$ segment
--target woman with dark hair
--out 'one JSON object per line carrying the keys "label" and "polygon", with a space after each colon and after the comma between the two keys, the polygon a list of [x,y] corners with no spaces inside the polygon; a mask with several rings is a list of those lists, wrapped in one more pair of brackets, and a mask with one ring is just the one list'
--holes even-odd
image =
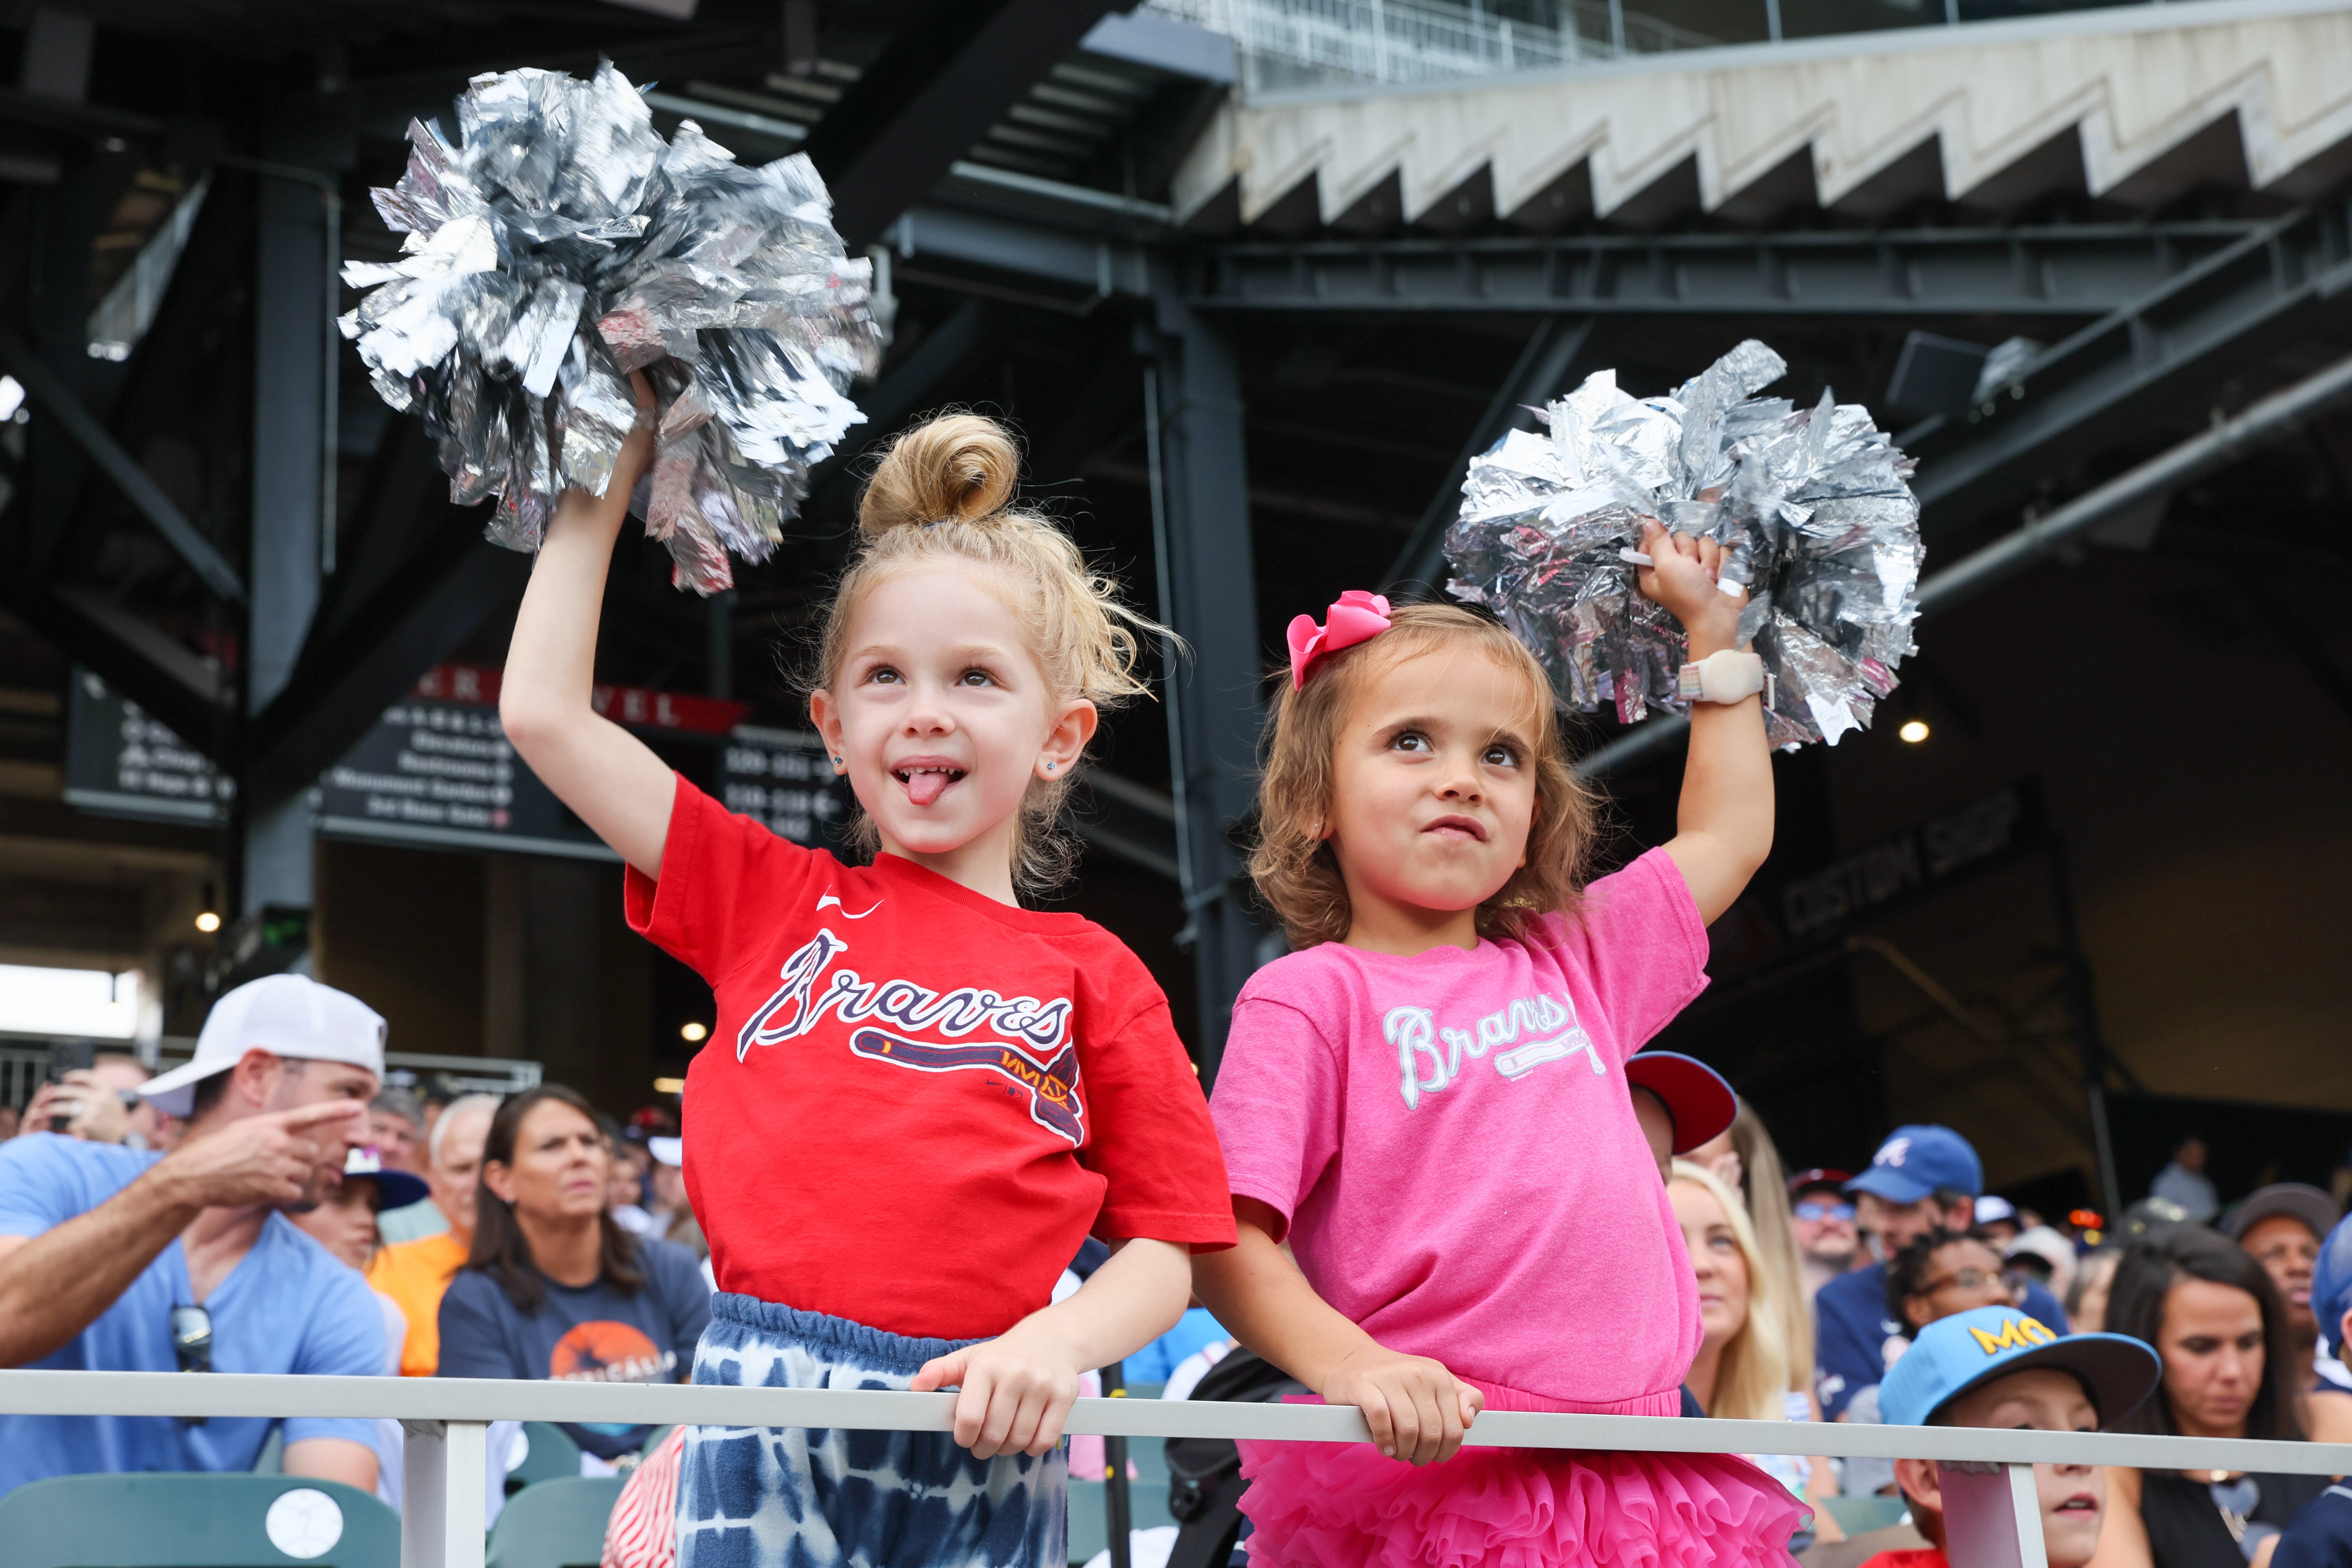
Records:
{"label": "woman with dark hair", "polygon": [[[2264,1268],[2233,1242],[2203,1227],[2183,1225],[2152,1232],[2127,1248],[2116,1268],[2105,1315],[2105,1330],[2138,1339],[2156,1349],[2163,1368],[2157,1394],[2114,1426],[2114,1430],[2214,1437],[2299,1440],[2305,1438],[2293,1377],[2294,1358],[2285,1307]],[[2093,1568],[2242,1568],[2253,1561],[2263,1538],[2274,1534],[2326,1487],[2325,1477],[2115,1469],[2108,1472],[2113,1503]]]}
{"label": "woman with dark hair", "polygon": [[[613,1220],[607,1205],[612,1153],[588,1102],[566,1087],[542,1084],[504,1102],[490,1124],[481,1167],[478,1209],[469,1258],[441,1300],[439,1376],[647,1383],[685,1382],[709,1311],[709,1293],[691,1252],[671,1242],[631,1236]],[[564,1428],[585,1451],[606,1462],[637,1453],[649,1427],[567,1424]]]}

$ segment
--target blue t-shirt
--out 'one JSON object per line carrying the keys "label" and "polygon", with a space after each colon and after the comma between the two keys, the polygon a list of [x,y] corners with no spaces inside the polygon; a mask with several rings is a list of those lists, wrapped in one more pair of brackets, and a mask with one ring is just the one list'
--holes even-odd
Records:
{"label": "blue t-shirt", "polygon": [[[219,1373],[382,1376],[387,1363],[384,1321],[364,1279],[278,1214],[271,1213],[249,1251],[203,1301],[212,1321],[213,1370]],[[36,1479],[70,1473],[249,1470],[277,1422],[265,1417],[213,1418],[199,1426],[171,1417],[0,1415],[0,1495]],[[106,1203],[161,1157],[158,1153],[43,1133],[19,1137],[0,1145],[0,1236],[32,1237]],[[175,1237],[106,1311],[58,1352],[27,1364],[37,1369],[178,1372],[168,1323],[173,1307],[195,1305],[184,1253]],[[288,1443],[330,1436],[372,1446],[376,1423],[364,1419],[292,1418],[283,1422]]]}
{"label": "blue t-shirt", "polygon": [[2335,1484],[2296,1513],[2282,1534],[2272,1560],[2272,1568],[2352,1568],[2352,1488]]}
{"label": "blue t-shirt", "polygon": [[[1885,1265],[1874,1264],[1829,1281],[1816,1295],[1816,1391],[1825,1420],[1837,1420],[1855,1392],[1880,1384],[1892,1362],[1889,1348],[1895,1341],[1908,1347],[1910,1327],[1886,1316]],[[2061,1335],[2070,1331],[2062,1305],[2040,1283],[2027,1282],[2022,1310]]]}
{"label": "blue t-shirt", "polygon": [[1233,1339],[1204,1308],[1188,1308],[1174,1328],[1126,1359],[1121,1367],[1128,1384],[1165,1384],[1175,1367],[1205,1346]]}
{"label": "blue t-shirt", "polygon": [[[663,1239],[639,1237],[634,1241],[646,1285],[627,1293],[601,1279],[583,1287],[570,1287],[541,1276],[542,1300],[530,1314],[519,1310],[492,1275],[469,1267],[457,1271],[440,1301],[438,1376],[662,1383],[687,1381],[691,1372],[696,1348],[710,1316],[710,1292],[692,1251]],[[584,1449],[608,1460],[640,1449],[651,1427],[565,1423],[562,1427]]]}

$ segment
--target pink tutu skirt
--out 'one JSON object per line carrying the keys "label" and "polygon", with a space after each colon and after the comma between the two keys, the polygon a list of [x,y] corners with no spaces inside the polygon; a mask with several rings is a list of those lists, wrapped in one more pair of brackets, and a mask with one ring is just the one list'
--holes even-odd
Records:
{"label": "pink tutu skirt", "polygon": [[[1382,1457],[1369,1444],[1244,1441],[1239,1445],[1247,1488],[1239,1505],[1255,1527],[1245,1544],[1253,1568],[1729,1568],[1733,1565],[1791,1563],[1787,1543],[1809,1510],[1786,1489],[1748,1461],[1731,1455],[1549,1450],[1465,1447],[1444,1464],[1419,1468]],[[1479,1383],[1488,1409],[1561,1410],[1564,1403]]]}

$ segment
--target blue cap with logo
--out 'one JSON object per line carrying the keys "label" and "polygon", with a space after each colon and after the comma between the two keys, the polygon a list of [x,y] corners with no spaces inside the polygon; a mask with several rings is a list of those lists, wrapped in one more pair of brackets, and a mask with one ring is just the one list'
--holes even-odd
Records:
{"label": "blue cap with logo", "polygon": [[1956,1131],[1937,1124],[1914,1124],[1896,1128],[1876,1151],[1869,1167],[1846,1184],[1848,1193],[1869,1193],[1895,1205],[1907,1205],[1927,1197],[1938,1190],[1955,1191],[1975,1198],[1982,1193],[1982,1169],[1974,1148]]}
{"label": "blue cap with logo", "polygon": [[2156,1352],[2139,1340],[2111,1332],[2060,1335],[2016,1308],[1996,1306],[1973,1309],[1937,1321],[1921,1330],[1880,1384],[1880,1410],[1886,1425],[1924,1425],[1950,1402],[1992,1380],[2042,1366],[2066,1372],[2078,1379],[2097,1411],[2101,1430],[2112,1426],[2149,1396],[2162,1373]]}
{"label": "blue cap with logo", "polygon": [[2342,1325],[2346,1314],[2352,1310],[2352,1216],[2336,1223],[2322,1243],[2312,1282],[2310,1302],[2323,1341],[2338,1362],[2343,1360],[2346,1347]]}

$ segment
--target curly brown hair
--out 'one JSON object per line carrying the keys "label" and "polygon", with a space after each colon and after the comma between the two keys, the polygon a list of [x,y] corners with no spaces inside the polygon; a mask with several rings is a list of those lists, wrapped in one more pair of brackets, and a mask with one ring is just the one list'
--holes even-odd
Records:
{"label": "curly brown hair", "polygon": [[1247,867],[1259,892],[1278,917],[1294,949],[1342,940],[1353,921],[1349,896],[1335,854],[1320,832],[1332,801],[1333,766],[1340,727],[1357,694],[1376,678],[1421,655],[1468,647],[1526,678],[1529,699],[1528,741],[1533,755],[1537,799],[1523,866],[1476,912],[1476,930],[1484,936],[1519,934],[1532,920],[1553,910],[1572,915],[1580,904],[1583,873],[1598,818],[1598,796],[1577,778],[1569,765],[1549,682],[1529,651],[1501,623],[1465,608],[1432,603],[1391,609],[1391,629],[1366,642],[1318,659],[1304,687],[1294,689],[1286,676],[1268,710],[1264,741],[1265,761],[1260,782],[1258,837]]}
{"label": "curly brown hair", "polygon": [[[807,687],[831,689],[839,672],[855,610],[877,584],[902,572],[940,563],[985,572],[992,585],[1002,585],[1056,696],[1086,698],[1104,711],[1151,690],[1138,667],[1146,644],[1155,639],[1181,648],[1173,634],[1124,605],[1117,581],[1091,566],[1074,541],[1048,517],[1018,507],[1013,497],[1022,453],[1012,434],[992,418],[950,411],[916,425],[891,442],[867,482],[859,509],[860,550],[842,577],[823,622]],[[1068,878],[1076,847],[1056,826],[1083,760],[1058,779],[1031,781],[1020,808],[1013,843],[1013,881],[1025,892],[1045,892]],[[861,808],[851,826],[852,842],[870,858],[879,847],[878,831]]]}

